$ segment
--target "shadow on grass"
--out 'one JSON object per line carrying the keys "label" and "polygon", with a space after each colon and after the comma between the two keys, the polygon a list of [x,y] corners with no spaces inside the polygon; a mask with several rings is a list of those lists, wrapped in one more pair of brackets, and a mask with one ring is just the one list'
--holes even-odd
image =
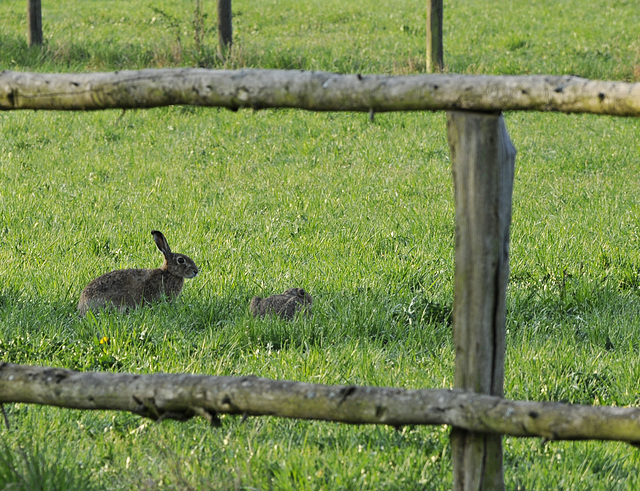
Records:
{"label": "shadow on grass", "polygon": [[58,42],[45,40],[42,46],[29,47],[25,38],[0,34],[0,45],[2,49],[3,66],[6,70],[16,66],[18,70],[48,71],[53,72],[96,70],[110,71],[120,69],[136,69],[165,66],[181,66],[185,60],[181,57],[176,58],[174,49],[169,45],[165,46],[142,46],[126,43],[84,42]]}
{"label": "shadow on grass", "polygon": [[509,289],[508,312],[508,328],[512,335],[532,341],[539,336],[538,340],[571,338],[580,343],[587,343],[607,351],[612,351],[640,346],[640,338],[635,328],[629,324],[629,320],[636,318],[640,310],[640,297],[635,289],[616,280],[602,279],[595,279],[585,275],[565,275],[558,279],[547,276],[536,281],[515,281]]}
{"label": "shadow on grass", "polygon": [[98,489],[91,485],[89,469],[85,469],[77,465],[75,453],[70,454],[66,451],[58,452],[42,451],[35,445],[28,449],[23,447],[13,448],[4,443],[0,446],[0,489],[23,490],[59,490],[82,489],[88,490]]}

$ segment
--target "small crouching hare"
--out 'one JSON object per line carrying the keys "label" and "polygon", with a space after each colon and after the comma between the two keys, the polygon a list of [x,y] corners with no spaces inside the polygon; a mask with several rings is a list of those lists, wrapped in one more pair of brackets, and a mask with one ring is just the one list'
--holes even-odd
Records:
{"label": "small crouching hare", "polygon": [[269,296],[268,298],[254,297],[250,303],[250,311],[255,317],[269,315],[276,315],[290,321],[298,311],[302,311],[307,315],[311,315],[311,307],[313,300],[311,296],[302,288],[292,288],[287,290],[282,294]]}
{"label": "small crouching hare", "polygon": [[192,259],[185,255],[171,252],[168,242],[161,232],[154,229],[151,233],[158,248],[164,256],[164,262],[161,267],[154,269],[127,269],[111,271],[91,281],[82,292],[77,307],[81,316],[85,315],[88,310],[110,307],[114,307],[121,311],[136,307],[144,303],[149,303],[165,297],[169,300],[175,299],[181,292],[185,278],[193,278],[199,273],[198,268]]}

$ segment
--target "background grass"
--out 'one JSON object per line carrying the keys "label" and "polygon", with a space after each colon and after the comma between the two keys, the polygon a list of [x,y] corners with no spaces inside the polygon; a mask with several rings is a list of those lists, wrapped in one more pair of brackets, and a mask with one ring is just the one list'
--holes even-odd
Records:
{"label": "background grass", "polygon": [[[156,371],[259,376],[312,382],[425,388],[452,387],[454,359],[451,335],[454,215],[444,114],[380,114],[372,124],[364,114],[320,114],[286,110],[256,112],[174,107],[142,111],[81,113],[17,112],[0,114],[0,359],[7,362],[144,373]],[[504,117],[518,152],[514,194],[505,389],[506,398],[614,405],[639,405],[640,242],[637,185],[640,180],[639,122],[633,119],[511,112]],[[128,414],[82,412],[23,405],[4,406],[12,426],[0,428],[0,486],[21,489],[230,489],[450,489],[451,467],[447,427],[394,429],[260,418],[245,421],[223,416],[223,428],[212,430],[202,421],[150,423]],[[85,71],[171,66],[294,68],[371,73],[416,73],[424,69],[424,2],[234,2],[234,51],[226,61],[216,57],[214,2],[204,2],[205,27],[198,45],[193,22],[195,2],[62,1],[43,4],[44,48],[26,47],[26,16],[22,0],[0,2],[0,69],[36,71]],[[445,6],[445,63],[449,72],[573,74],[593,78],[631,81],[640,62],[639,13],[633,2],[592,2],[587,10],[577,1],[496,4],[469,0]],[[624,444],[505,438],[505,478],[508,489],[632,489],[638,486],[638,451]],[[114,268],[157,266],[161,258],[148,232],[162,229],[174,250],[188,254],[201,266],[202,274],[186,283],[182,298],[173,305],[161,304],[125,315],[109,314],[79,319],[74,310],[80,291],[91,278]],[[249,298],[281,291],[292,286],[305,286],[315,298],[313,319],[255,321],[248,313]]]}

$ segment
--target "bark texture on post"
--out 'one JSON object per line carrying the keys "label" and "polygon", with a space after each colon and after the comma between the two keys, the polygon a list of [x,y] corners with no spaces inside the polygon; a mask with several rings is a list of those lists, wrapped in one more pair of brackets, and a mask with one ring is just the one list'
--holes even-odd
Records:
{"label": "bark texture on post", "polygon": [[233,35],[232,34],[232,11],[231,0],[218,0],[217,4],[218,24],[218,30],[219,52],[220,56],[225,56],[231,48]]}
{"label": "bark texture on post", "polygon": [[41,9],[41,0],[27,0],[28,30],[28,42],[29,46],[38,46],[43,44],[43,39]]}
{"label": "bark texture on post", "polygon": [[442,72],[444,66],[443,59],[443,0],[427,0],[427,28],[426,51],[426,70],[428,73],[437,72]]}
{"label": "bark texture on post", "polygon": [[[456,220],[456,236],[453,328],[456,353],[455,388],[502,397],[503,393],[506,309],[506,292],[509,270],[508,258],[512,195],[516,151],[511,142],[502,115],[473,113],[449,112],[447,116],[448,135],[453,171]],[[451,438],[455,489],[502,489],[504,485],[502,466],[502,437],[453,428]]]}

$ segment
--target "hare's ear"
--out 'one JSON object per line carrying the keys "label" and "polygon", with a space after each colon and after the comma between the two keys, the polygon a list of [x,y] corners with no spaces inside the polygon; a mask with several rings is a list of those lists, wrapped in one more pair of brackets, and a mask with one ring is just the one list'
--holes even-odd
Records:
{"label": "hare's ear", "polygon": [[154,229],[151,233],[158,248],[162,252],[165,257],[168,257],[171,253],[169,245],[166,239],[162,233]]}

